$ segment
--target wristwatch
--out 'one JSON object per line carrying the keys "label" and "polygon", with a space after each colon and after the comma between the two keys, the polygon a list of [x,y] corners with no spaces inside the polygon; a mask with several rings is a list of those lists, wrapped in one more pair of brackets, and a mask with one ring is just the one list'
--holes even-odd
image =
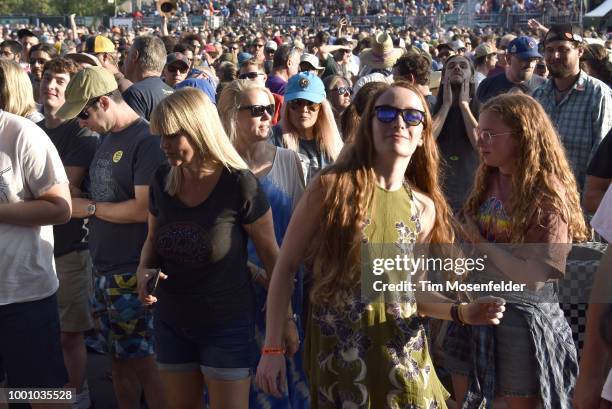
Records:
{"label": "wristwatch", "polygon": [[96,212],[96,203],[94,202],[90,202],[87,206],[87,215],[90,216],[94,216]]}

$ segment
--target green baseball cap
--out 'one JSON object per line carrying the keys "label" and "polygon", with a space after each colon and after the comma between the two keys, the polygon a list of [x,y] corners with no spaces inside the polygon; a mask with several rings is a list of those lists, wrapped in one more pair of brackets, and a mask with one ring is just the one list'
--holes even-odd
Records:
{"label": "green baseball cap", "polygon": [[57,115],[64,120],[69,120],[75,118],[85,107],[90,100],[97,97],[105,95],[117,89],[118,85],[112,73],[103,67],[87,67],[76,74],[70,81],[65,92],[65,104],[58,110]]}

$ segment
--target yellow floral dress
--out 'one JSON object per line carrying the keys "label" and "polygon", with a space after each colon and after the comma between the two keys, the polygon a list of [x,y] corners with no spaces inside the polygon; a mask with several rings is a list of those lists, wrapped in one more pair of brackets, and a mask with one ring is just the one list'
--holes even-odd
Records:
{"label": "yellow floral dress", "polygon": [[[413,297],[396,302],[367,302],[362,299],[359,287],[354,292],[345,294],[342,307],[313,304],[310,311],[305,349],[305,364],[311,388],[311,409],[341,408],[346,409],[368,408],[377,409],[423,409],[446,408],[445,401],[449,396],[436,375],[429,353],[424,329],[416,313],[416,304]],[[364,244],[376,243],[398,247],[400,253],[409,249],[415,242],[421,227],[410,188],[406,187],[392,192],[379,188],[375,192],[371,215],[364,225],[363,234]]]}

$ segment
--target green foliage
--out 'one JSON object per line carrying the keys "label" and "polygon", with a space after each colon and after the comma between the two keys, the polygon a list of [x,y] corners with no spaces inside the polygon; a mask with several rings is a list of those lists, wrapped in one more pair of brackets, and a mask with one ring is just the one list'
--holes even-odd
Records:
{"label": "green foliage", "polygon": [[93,16],[114,15],[114,4],[109,4],[107,0],[0,0],[0,15],[68,15],[72,13],[84,16]]}

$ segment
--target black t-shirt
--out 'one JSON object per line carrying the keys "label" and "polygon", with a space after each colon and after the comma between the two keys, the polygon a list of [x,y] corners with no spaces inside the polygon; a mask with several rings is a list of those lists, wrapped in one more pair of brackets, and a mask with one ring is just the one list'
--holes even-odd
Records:
{"label": "black t-shirt", "polygon": [[181,327],[195,327],[213,325],[221,320],[253,319],[254,307],[251,278],[247,265],[248,255],[247,248],[248,236],[243,225],[253,223],[265,214],[270,207],[267,198],[256,177],[249,170],[237,170],[230,172],[227,168],[223,169],[218,181],[207,199],[196,207],[187,207],[177,198],[169,195],[164,189],[166,176],[171,168],[164,164],[156,172],[150,188],[150,211],[157,219],[154,247],[161,263],[162,270],[169,278],[160,282],[157,294],[159,300],[155,307],[155,314],[163,320]]}
{"label": "black t-shirt", "polygon": [[[437,141],[443,165],[441,181],[445,195],[453,211],[457,212],[462,208],[465,201],[472,188],[476,170],[479,164],[479,156],[468,138],[460,108],[456,106],[452,106],[448,113],[447,117]],[[478,117],[478,107],[472,107],[472,112],[475,117]]]}
{"label": "black t-shirt", "polygon": [[511,82],[507,78],[505,72],[503,72],[494,76],[485,78],[478,87],[477,94],[478,101],[483,104],[493,97],[503,94],[516,87],[523,88],[525,93],[530,94],[546,80],[539,76],[534,74],[529,81],[519,85]]}
{"label": "black t-shirt", "polygon": [[136,111],[139,115],[147,120],[150,120],[150,115],[159,102],[167,96],[173,93],[175,91],[166,84],[158,77],[147,77],[141,81],[132,85],[122,94],[124,99],[129,106]]}
{"label": "black t-shirt", "polygon": [[[160,148],[160,139],[150,133],[149,125],[144,119],[140,119],[120,132],[106,134],[92,161],[90,169],[91,187],[91,198],[97,202],[124,202],[135,198],[135,186],[148,186],[156,169],[166,160]],[[94,266],[99,273],[135,272],[139,261],[141,248],[146,238],[147,230],[147,223],[113,223],[93,217],[90,220],[90,236],[89,245]]]}
{"label": "black t-shirt", "polygon": [[[98,134],[79,126],[77,120],[72,120],[65,122],[53,129],[48,129],[45,125],[45,121],[41,120],[38,124],[47,134],[55,146],[65,167],[80,167],[88,171],[97,148],[100,142]],[[74,251],[85,250],[87,246],[87,230],[84,225],[84,219],[73,218],[66,224],[54,226],[54,254],[56,258]],[[87,174],[78,188],[86,194],[89,189],[89,178]]]}
{"label": "black t-shirt", "polygon": [[612,129],[604,138],[600,144],[587,169],[587,175],[608,179],[612,179]]}

